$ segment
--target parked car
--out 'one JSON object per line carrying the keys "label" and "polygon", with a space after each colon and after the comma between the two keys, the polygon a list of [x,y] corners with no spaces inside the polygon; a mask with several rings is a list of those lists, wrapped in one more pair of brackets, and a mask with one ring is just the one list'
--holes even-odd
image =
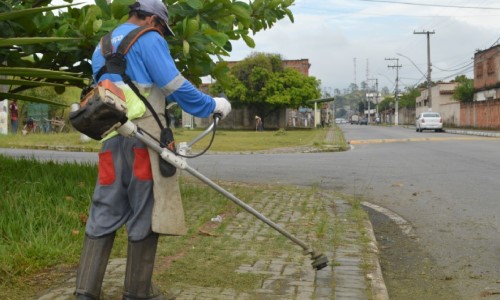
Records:
{"label": "parked car", "polygon": [[421,132],[424,130],[434,130],[438,132],[443,130],[442,116],[437,112],[424,112],[419,114],[419,115],[416,119],[416,130],[417,132]]}
{"label": "parked car", "polygon": [[359,123],[361,125],[367,125],[368,123],[368,119],[366,118],[362,118]]}

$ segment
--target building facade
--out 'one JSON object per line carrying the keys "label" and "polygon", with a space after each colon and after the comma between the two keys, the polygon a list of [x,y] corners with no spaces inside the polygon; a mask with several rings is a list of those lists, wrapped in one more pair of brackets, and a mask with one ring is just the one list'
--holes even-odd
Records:
{"label": "building facade", "polygon": [[452,125],[459,124],[460,120],[460,103],[452,98],[455,89],[458,84],[455,82],[449,82],[447,83],[436,83],[431,89],[432,104],[429,108],[429,93],[428,89],[422,89],[420,96],[416,98],[416,103],[415,112],[416,116],[425,111],[433,111],[441,113],[444,125]]}
{"label": "building facade", "polygon": [[476,52],[474,56],[474,86],[475,92],[474,97],[474,101],[482,101],[500,99],[500,45],[496,45],[486,50]]}

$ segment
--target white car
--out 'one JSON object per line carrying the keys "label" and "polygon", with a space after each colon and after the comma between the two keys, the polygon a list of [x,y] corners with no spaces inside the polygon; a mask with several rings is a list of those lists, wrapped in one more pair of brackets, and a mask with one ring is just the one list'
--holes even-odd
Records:
{"label": "white car", "polygon": [[442,118],[440,114],[436,112],[422,112],[424,113],[420,113],[416,120],[416,130],[417,132],[421,132],[424,130],[434,130],[438,132],[443,130],[443,127]]}

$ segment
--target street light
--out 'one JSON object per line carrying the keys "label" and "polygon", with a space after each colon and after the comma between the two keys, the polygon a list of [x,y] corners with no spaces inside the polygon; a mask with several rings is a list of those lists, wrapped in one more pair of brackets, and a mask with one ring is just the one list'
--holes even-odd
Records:
{"label": "street light", "polygon": [[428,106],[431,107],[431,95],[432,97],[431,91],[432,93],[431,88],[432,86],[430,80],[430,73],[426,74],[418,68],[418,66],[408,57],[400,53],[395,53],[399,56],[401,56],[409,60],[415,67],[415,68],[424,76],[422,77],[427,79],[428,93]]}
{"label": "street light", "polygon": [[405,58],[409,60],[421,74],[425,77],[427,77],[427,75],[419,69],[417,65],[408,57],[400,53],[396,53],[397,55]]}

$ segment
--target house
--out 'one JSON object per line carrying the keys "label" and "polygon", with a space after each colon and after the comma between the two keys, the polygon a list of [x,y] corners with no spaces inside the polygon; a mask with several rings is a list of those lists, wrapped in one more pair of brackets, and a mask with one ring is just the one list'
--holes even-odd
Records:
{"label": "house", "polygon": [[444,123],[449,125],[458,124],[460,119],[460,103],[452,98],[455,89],[458,84],[455,82],[440,82],[431,87],[431,92],[432,102],[429,108],[429,93],[428,89],[422,89],[420,96],[416,98],[416,102],[415,113],[417,117],[422,111],[423,112],[431,110],[440,113]]}
{"label": "house", "polygon": [[500,127],[500,53],[500,45],[494,45],[488,49],[476,52],[474,56],[474,101],[471,103],[461,103],[461,113],[459,126],[463,127],[482,128],[499,129]]}
{"label": "house", "polygon": [[474,86],[475,92],[474,97],[474,101],[482,101],[500,99],[500,74],[499,70],[500,66],[500,45],[496,45],[486,50],[476,52],[474,56]]}

